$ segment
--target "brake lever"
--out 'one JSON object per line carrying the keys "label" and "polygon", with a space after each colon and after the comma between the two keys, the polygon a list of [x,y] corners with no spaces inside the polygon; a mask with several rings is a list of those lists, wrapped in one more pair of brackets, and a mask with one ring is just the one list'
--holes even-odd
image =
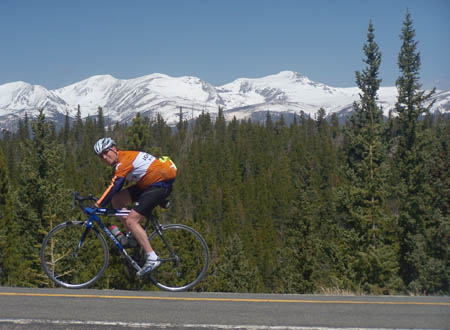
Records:
{"label": "brake lever", "polygon": [[95,202],[99,201],[98,200],[98,198],[96,198],[91,194],[90,193],[87,197],[87,199],[91,200]]}

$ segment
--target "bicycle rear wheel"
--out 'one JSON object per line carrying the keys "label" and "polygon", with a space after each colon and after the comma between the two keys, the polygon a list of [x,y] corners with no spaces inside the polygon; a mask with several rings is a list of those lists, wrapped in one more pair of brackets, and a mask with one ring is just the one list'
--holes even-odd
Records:
{"label": "bicycle rear wheel", "polygon": [[[88,231],[83,221],[69,221],[58,225],[51,230],[44,239],[42,245],[40,254],[42,267],[50,279],[56,284],[66,288],[76,289],[86,287],[92,284],[101,277],[108,264],[109,257],[109,253],[105,239],[93,226]],[[80,247],[81,239],[85,233],[85,236]]]}
{"label": "bicycle rear wheel", "polygon": [[162,236],[155,232],[150,235],[149,239],[153,249],[155,250],[162,262],[160,266],[150,273],[150,278],[157,287],[164,290],[173,292],[188,290],[198,283],[205,275],[209,264],[209,254],[207,244],[201,235],[193,229],[187,226],[179,224],[171,224],[162,227]]}

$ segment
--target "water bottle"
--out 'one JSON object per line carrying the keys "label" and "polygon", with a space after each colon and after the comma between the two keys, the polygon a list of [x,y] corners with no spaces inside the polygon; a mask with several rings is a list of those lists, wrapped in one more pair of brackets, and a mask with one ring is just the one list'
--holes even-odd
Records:
{"label": "water bottle", "polygon": [[127,240],[126,239],[126,238],[122,232],[121,232],[117,226],[114,225],[110,227],[112,233],[121,244],[127,243],[123,241]]}

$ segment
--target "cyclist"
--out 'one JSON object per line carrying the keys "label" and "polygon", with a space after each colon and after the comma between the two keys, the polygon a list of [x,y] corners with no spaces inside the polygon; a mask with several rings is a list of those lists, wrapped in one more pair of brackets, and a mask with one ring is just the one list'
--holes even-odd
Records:
{"label": "cyclist", "polygon": [[[133,236],[144,250],[147,256],[146,261],[141,270],[137,272],[137,276],[144,276],[159,266],[161,262],[158,260],[158,256],[152,248],[145,232],[140,223],[144,217],[152,212],[153,208],[165,201],[172,189],[172,185],[176,176],[176,168],[173,162],[167,156],[159,159],[145,152],[139,151],[123,151],[118,149],[114,140],[108,137],[99,139],[94,146],[95,153],[99,156],[109,165],[115,168],[114,175],[110,184],[96,203],[96,207],[101,208],[105,208],[111,201],[114,208],[120,209],[133,202],[133,206],[128,216],[121,218],[122,222],[126,229],[131,232]],[[126,180],[136,182],[136,184],[132,185],[125,189],[121,190]]]}

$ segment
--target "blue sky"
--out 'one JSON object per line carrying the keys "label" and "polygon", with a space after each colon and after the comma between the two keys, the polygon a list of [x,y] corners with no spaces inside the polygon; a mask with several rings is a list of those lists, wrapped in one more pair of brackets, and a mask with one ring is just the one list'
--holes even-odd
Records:
{"label": "blue sky", "polygon": [[397,58],[401,43],[399,38],[407,7],[411,15],[422,63],[420,77],[424,87],[436,86],[442,89],[450,89],[450,0],[354,0],[307,0],[144,0],[39,0],[0,0],[0,84],[16,81],[42,85],[48,89],[59,88],[99,74],[108,74],[121,79],[129,79],[153,73],[163,73],[176,77],[188,75],[198,77],[216,86],[228,83],[240,77],[257,78],[287,70],[297,71],[315,81],[338,87],[355,86],[355,71],[364,69],[362,46],[366,39],[368,24],[371,19],[375,29],[375,39],[382,54],[380,73],[383,86],[393,86],[398,76]]}

